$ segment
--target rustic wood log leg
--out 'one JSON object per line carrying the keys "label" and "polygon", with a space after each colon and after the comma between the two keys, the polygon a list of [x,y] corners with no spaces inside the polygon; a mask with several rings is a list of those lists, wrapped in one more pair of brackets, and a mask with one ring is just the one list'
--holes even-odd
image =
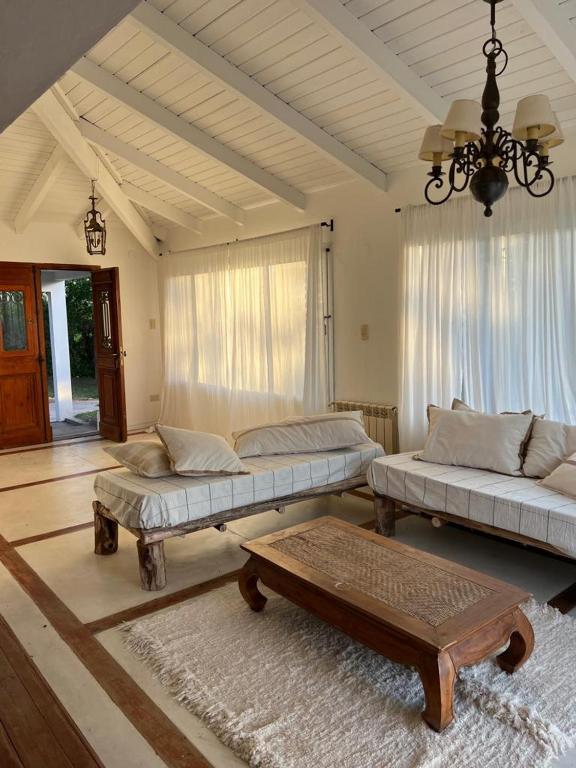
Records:
{"label": "rustic wood log leg", "polygon": [[374,505],[376,520],[375,531],[380,534],[387,537],[393,537],[395,533],[396,516],[395,511],[395,501],[386,497],[374,495]]}
{"label": "rustic wood log leg", "polygon": [[262,611],[267,601],[266,597],[259,592],[257,584],[259,577],[254,561],[251,558],[244,566],[239,574],[238,585],[241,593],[244,599],[253,611],[258,612]]}
{"label": "rustic wood log leg", "polygon": [[510,637],[510,643],[507,649],[497,657],[497,662],[502,669],[510,674],[514,673],[518,669],[525,663],[532,653],[534,646],[534,635],[532,626],[521,609],[517,609],[514,613],[514,617],[516,621],[516,626]]}
{"label": "rustic wood log leg", "polygon": [[443,652],[436,656],[425,657],[419,668],[420,675],[424,689],[426,704],[422,717],[434,730],[441,731],[451,723],[454,717],[453,701],[454,695],[454,686],[456,678],[456,669],[449,652]]}
{"label": "rustic wood log leg", "polygon": [[94,553],[100,555],[110,555],[115,553],[118,548],[118,523],[100,514],[99,510],[100,506],[99,502],[93,502],[94,516],[94,534],[95,540]]}
{"label": "rustic wood log leg", "polygon": [[164,550],[164,541],[159,541],[148,544],[145,544],[138,540],[137,545],[142,589],[149,591],[158,591],[163,589],[166,584],[166,574]]}

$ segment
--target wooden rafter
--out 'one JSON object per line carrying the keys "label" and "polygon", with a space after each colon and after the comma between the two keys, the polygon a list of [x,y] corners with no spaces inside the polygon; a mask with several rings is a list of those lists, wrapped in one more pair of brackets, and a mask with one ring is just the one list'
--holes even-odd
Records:
{"label": "wooden rafter", "polygon": [[97,146],[107,150],[129,162],[136,167],[151,175],[207,208],[240,224],[244,224],[244,211],[239,207],[227,201],[205,188],[144,153],[142,151],[83,119],[79,119],[79,128],[85,139]]}
{"label": "wooden rafter", "polygon": [[58,143],[26,197],[17,214],[14,221],[14,228],[17,233],[22,233],[30,222],[41,205],[67,161],[67,155]]}
{"label": "wooden rafter", "polygon": [[566,71],[573,81],[576,81],[576,31],[562,5],[558,5],[554,0],[512,0],[518,11],[530,25],[539,38],[543,41]]}
{"label": "wooden rafter", "polygon": [[42,122],[81,171],[89,178],[96,179],[99,192],[114,212],[147,252],[154,258],[158,258],[158,246],[155,238],[149,227],[126,196],[110,172],[97,156],[90,144],[83,138],[77,125],[64,108],[54,93],[50,89],[33,104],[33,110]]}
{"label": "wooden rafter", "polygon": [[386,174],[381,170],[329,134],[320,127],[228,61],[153,7],[150,3],[143,2],[131,14],[131,19],[148,35],[177,55],[187,60],[242,98],[247,99],[287,127],[330,160],[368,181],[381,190],[386,190]]}
{"label": "wooden rafter", "polygon": [[258,166],[253,162],[210,136],[200,129],[159,104],[151,98],[131,87],[115,76],[88,59],[83,57],[71,70],[77,75],[120,103],[134,111],[157,126],[190,145],[203,154],[223,164],[259,186],[278,199],[300,210],[306,210],[306,198],[305,194]]}
{"label": "wooden rafter", "polygon": [[158,214],[164,218],[177,224],[198,234],[202,232],[202,226],[200,222],[197,218],[183,210],[173,205],[168,203],[153,195],[128,182],[123,182],[122,189],[128,198],[133,202],[154,213]]}
{"label": "wooden rafter", "polygon": [[337,39],[344,46],[350,49],[367,67],[392,88],[429,123],[443,122],[447,112],[447,106],[441,96],[437,93],[392,51],[364,24],[338,0],[292,0],[296,5]]}

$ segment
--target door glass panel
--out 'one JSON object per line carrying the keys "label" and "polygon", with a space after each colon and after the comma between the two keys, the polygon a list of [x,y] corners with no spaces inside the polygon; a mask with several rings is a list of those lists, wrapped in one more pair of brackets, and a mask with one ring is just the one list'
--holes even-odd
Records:
{"label": "door glass panel", "polygon": [[24,291],[14,290],[0,290],[0,329],[2,337],[2,346],[5,351],[18,351],[27,349],[27,334],[24,295]]}
{"label": "door glass panel", "polygon": [[110,293],[107,289],[100,292],[101,320],[101,344],[104,349],[112,349],[112,335],[110,309]]}

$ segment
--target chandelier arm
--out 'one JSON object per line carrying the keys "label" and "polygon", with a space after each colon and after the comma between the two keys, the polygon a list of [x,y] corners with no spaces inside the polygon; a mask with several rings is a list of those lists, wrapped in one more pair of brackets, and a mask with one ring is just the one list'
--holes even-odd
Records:
{"label": "chandelier arm", "polygon": [[540,192],[533,188],[534,181],[529,185],[525,187],[528,192],[532,197],[539,198],[545,197],[547,195],[552,191],[555,185],[555,176],[549,168],[545,166],[541,166],[536,180],[545,183],[547,178],[547,185]]}
{"label": "chandelier arm", "polygon": [[432,189],[441,190],[446,186],[445,175],[443,174],[438,176],[433,176],[426,184],[424,192],[427,202],[433,205],[441,205],[449,199],[454,191],[455,190],[450,184],[446,193],[442,198],[434,200],[431,196]]}

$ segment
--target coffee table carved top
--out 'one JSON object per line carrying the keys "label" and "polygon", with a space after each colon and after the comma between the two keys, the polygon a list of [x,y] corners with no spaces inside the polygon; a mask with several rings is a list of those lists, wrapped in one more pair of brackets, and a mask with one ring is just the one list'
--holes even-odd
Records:
{"label": "coffee table carved top", "polygon": [[330,599],[344,606],[347,614],[361,616],[382,624],[427,648],[444,649],[478,631],[495,619],[506,614],[530,597],[525,591],[487,575],[335,518],[326,516],[241,544],[242,548],[258,561],[258,572],[276,573],[275,579],[300,580],[318,594],[318,600]]}
{"label": "coffee table carved top", "polygon": [[413,555],[387,549],[370,540],[350,536],[347,530],[326,524],[294,534],[270,544],[272,548],[335,579],[338,583],[362,592],[390,606],[425,622],[431,626],[437,627],[493,593],[492,589],[423,561]]}

